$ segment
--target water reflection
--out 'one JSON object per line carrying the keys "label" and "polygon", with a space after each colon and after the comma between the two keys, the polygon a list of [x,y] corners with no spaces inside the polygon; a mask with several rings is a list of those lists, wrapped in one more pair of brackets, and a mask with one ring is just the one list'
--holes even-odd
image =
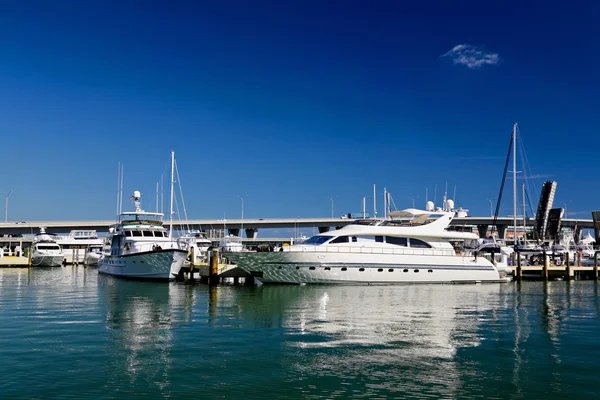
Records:
{"label": "water reflection", "polygon": [[173,284],[131,281],[105,276],[98,276],[99,300],[105,304],[106,310],[105,325],[109,333],[109,339],[106,343],[108,358],[106,362],[107,382],[108,387],[122,387],[124,378],[128,383],[125,391],[131,390],[137,393],[140,387],[146,387],[152,391],[158,391],[163,395],[168,395],[171,382],[170,370],[173,363],[172,351],[174,344],[174,312],[179,308],[190,310],[190,304],[183,305],[190,301],[189,292],[186,297],[185,287],[178,287]]}

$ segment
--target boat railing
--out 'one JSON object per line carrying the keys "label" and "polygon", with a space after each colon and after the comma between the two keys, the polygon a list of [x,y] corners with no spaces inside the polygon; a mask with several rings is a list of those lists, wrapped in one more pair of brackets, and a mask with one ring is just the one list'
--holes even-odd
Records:
{"label": "boat railing", "polygon": [[[394,249],[396,248],[372,247],[346,246],[307,246],[290,250],[296,252],[317,253],[321,252],[332,253],[368,254],[379,254],[402,255],[435,256],[456,256],[454,249],[440,249],[402,248]],[[465,254],[466,257],[472,257],[471,255]]]}

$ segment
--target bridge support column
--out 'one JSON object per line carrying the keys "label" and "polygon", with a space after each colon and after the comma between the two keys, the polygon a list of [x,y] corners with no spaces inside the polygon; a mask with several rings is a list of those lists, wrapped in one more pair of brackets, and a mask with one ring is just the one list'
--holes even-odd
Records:
{"label": "bridge support column", "polygon": [[318,227],[319,234],[320,233],[324,233],[329,231],[330,229],[329,225],[324,227]]}
{"label": "bridge support column", "polygon": [[231,234],[235,236],[239,236],[239,233],[240,229],[230,228],[228,230],[229,234]]}
{"label": "bridge support column", "polygon": [[245,229],[246,237],[252,239],[256,238],[257,236],[258,229],[250,228],[252,229]]}
{"label": "bridge support column", "polygon": [[507,227],[507,225],[497,225],[498,234],[498,238],[501,239],[505,239],[505,235]]}
{"label": "bridge support column", "polygon": [[479,224],[481,225],[477,225],[477,227],[479,235],[480,238],[484,238],[488,236],[487,235],[488,225],[486,224]]}

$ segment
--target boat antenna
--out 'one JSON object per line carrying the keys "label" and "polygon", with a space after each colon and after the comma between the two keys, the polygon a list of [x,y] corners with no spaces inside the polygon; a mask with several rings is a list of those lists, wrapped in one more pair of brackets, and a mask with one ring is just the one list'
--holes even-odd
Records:
{"label": "boat antenna", "polygon": [[437,184],[435,184],[434,189],[434,197],[433,201],[435,205],[437,194]]}
{"label": "boat antenna", "polygon": [[373,202],[374,218],[378,217],[377,216],[376,201],[376,184],[373,184]]}
{"label": "boat antenna", "polygon": [[388,218],[387,217],[387,191],[385,187],[384,188],[383,196],[384,198],[384,219]]}
{"label": "boat antenna", "polygon": [[124,166],[125,165],[121,164],[121,171],[120,188],[120,192],[119,197],[120,195],[119,204],[119,214],[123,213],[122,212],[122,197],[123,189],[124,171]]}
{"label": "boat antenna", "polygon": [[455,183],[454,188],[454,192],[453,199],[455,204],[457,204],[456,197],[456,189],[457,187]]}
{"label": "boat antenna", "polygon": [[173,227],[173,208],[174,186],[174,151],[171,151],[171,171],[170,192],[170,219],[169,238],[172,239]]}
{"label": "boat antenna", "polygon": [[156,213],[159,213],[159,182],[157,182],[156,185]]}
{"label": "boat antenna", "polygon": [[116,216],[118,222],[119,214],[120,194],[120,189],[121,169],[121,164],[122,163],[118,162],[118,176],[117,187],[116,210]]}

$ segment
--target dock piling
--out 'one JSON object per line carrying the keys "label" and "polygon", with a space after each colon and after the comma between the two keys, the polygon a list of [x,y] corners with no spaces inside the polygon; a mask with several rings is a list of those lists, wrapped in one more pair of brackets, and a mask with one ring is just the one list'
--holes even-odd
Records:
{"label": "dock piling", "polygon": [[515,255],[516,265],[516,276],[518,280],[521,280],[522,278],[522,269],[520,253],[519,251],[514,252],[516,253],[512,253]]}
{"label": "dock piling", "polygon": [[568,251],[566,254],[565,260],[566,264],[565,269],[566,267],[566,280],[571,280],[572,269],[571,268],[570,261],[570,257]]}
{"label": "dock piling", "polygon": [[214,285],[218,284],[219,277],[218,276],[218,271],[219,253],[218,248],[214,247],[211,251],[210,264],[210,272],[209,283],[210,285]]}
{"label": "dock piling", "polygon": [[543,257],[543,267],[542,272],[544,280],[548,281],[548,277],[549,259],[548,255],[544,250]]}
{"label": "dock piling", "polygon": [[598,280],[598,255],[600,252],[600,251],[595,251],[594,254],[594,272],[593,270],[594,275],[594,279]]}

